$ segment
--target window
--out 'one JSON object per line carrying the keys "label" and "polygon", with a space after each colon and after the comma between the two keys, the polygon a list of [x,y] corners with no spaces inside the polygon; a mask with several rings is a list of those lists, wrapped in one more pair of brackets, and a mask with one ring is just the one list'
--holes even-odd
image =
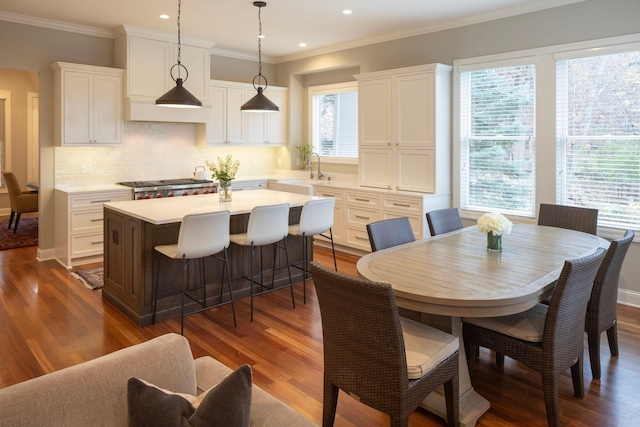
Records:
{"label": "window", "polygon": [[358,153],[358,99],[357,82],[349,82],[347,83],[309,87],[310,115],[310,139],[315,151],[322,156],[337,158],[348,158],[357,159]]}
{"label": "window", "polygon": [[493,67],[486,64],[479,66],[461,67],[460,76],[460,119],[460,208],[469,210],[496,211],[527,216],[535,216],[535,118],[536,66],[530,58],[526,60],[513,61],[509,64],[497,64]]}
{"label": "window", "polygon": [[557,62],[557,190],[558,203],[599,209],[599,224],[640,229],[640,51],[629,52],[561,60]]}
{"label": "window", "polygon": [[[9,170],[11,166],[10,163],[10,153],[11,129],[10,125],[11,121],[11,103],[10,92],[0,90],[0,167],[4,170]],[[1,176],[2,182],[1,188],[6,190],[6,184]]]}

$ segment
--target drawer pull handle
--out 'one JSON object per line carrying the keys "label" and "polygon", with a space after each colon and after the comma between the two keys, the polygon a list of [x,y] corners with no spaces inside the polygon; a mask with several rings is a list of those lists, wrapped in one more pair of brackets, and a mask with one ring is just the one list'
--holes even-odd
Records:
{"label": "drawer pull handle", "polygon": [[355,239],[358,240],[369,241],[369,239],[368,238],[364,238],[360,236],[355,236]]}
{"label": "drawer pull handle", "polygon": [[358,198],[356,196],[355,200],[361,202],[365,202],[369,203],[370,201],[370,199],[366,199]]}
{"label": "drawer pull handle", "polygon": [[321,195],[324,197],[336,197],[335,194],[331,194],[323,193]]}
{"label": "drawer pull handle", "polygon": [[103,220],[103,218],[95,218],[91,219],[91,222],[102,222]]}
{"label": "drawer pull handle", "polygon": [[99,203],[107,203],[111,201],[111,199],[108,199],[104,200],[92,200],[91,202],[92,204]]}
{"label": "drawer pull handle", "polygon": [[393,204],[394,206],[403,207],[409,208],[410,206],[410,204],[395,203],[395,201]]}
{"label": "drawer pull handle", "polygon": [[356,218],[361,219],[369,220],[370,218],[366,216],[356,215],[355,216]]}
{"label": "drawer pull handle", "polygon": [[98,244],[102,245],[103,243],[103,241],[93,241],[92,240],[91,245],[98,245]]}

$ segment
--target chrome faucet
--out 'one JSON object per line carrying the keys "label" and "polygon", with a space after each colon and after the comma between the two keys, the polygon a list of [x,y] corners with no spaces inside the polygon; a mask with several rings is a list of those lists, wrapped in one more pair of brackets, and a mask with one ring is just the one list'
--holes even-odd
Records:
{"label": "chrome faucet", "polygon": [[312,164],[312,158],[314,155],[317,156],[318,161],[317,162],[317,179],[320,180],[324,177],[324,175],[321,171],[321,162],[319,154],[315,152],[313,152],[309,157],[308,164],[309,169],[310,167],[310,179],[314,179],[314,176]]}

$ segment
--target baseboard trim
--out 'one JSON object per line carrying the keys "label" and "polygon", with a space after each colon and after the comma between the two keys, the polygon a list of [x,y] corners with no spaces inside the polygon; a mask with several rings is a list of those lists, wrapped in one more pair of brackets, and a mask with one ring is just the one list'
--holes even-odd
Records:
{"label": "baseboard trim", "polygon": [[619,289],[618,294],[618,303],[620,304],[627,305],[640,308],[640,292],[624,289]]}

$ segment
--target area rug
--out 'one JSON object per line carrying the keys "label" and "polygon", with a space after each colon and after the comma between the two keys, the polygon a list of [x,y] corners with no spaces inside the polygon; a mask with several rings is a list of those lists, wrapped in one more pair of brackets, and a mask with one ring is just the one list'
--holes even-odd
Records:
{"label": "area rug", "polygon": [[8,220],[0,221],[0,250],[4,250],[30,246],[34,246],[38,244],[38,217],[23,217],[20,221],[16,234],[13,233],[14,222],[10,231],[8,228]]}
{"label": "area rug", "polygon": [[104,286],[103,277],[103,267],[98,267],[90,269],[84,270],[79,270],[71,273],[71,275],[81,281],[87,288],[95,290],[100,289]]}

